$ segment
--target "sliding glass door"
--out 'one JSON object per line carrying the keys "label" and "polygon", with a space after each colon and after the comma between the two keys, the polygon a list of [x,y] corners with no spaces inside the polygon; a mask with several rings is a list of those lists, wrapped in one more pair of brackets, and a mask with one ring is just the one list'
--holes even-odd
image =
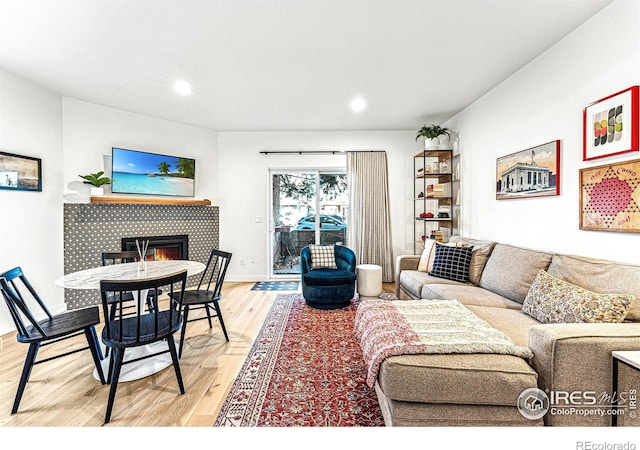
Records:
{"label": "sliding glass door", "polygon": [[270,236],[272,263],[270,278],[290,278],[300,274],[299,259],[300,250],[309,244],[318,243],[324,245],[345,242],[347,226],[346,218],[348,195],[345,171],[332,172],[287,170],[287,171],[271,171],[272,205]]}

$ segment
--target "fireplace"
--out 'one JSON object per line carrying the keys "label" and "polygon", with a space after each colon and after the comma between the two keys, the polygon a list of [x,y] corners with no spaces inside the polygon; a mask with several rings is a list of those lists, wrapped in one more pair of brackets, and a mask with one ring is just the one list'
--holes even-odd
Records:
{"label": "fireplace", "polygon": [[[219,208],[214,206],[153,204],[136,204],[64,203],[64,274],[97,267],[102,264],[100,256],[105,251],[113,252],[122,250],[122,238],[133,237],[132,248],[136,252],[135,238],[155,240],[160,236],[188,235],[188,245],[184,244],[181,258],[206,264],[212,248],[219,248]],[[98,290],[88,290],[64,289],[65,301],[69,310],[78,309],[101,304],[100,294]],[[200,277],[188,277],[187,287],[196,287]]]}
{"label": "fireplace", "polygon": [[188,260],[188,235],[170,235],[168,236],[134,237],[128,237],[122,238],[122,250],[126,251],[131,250],[138,251],[136,240],[141,245],[148,240],[148,249],[155,249],[156,255],[156,260]]}

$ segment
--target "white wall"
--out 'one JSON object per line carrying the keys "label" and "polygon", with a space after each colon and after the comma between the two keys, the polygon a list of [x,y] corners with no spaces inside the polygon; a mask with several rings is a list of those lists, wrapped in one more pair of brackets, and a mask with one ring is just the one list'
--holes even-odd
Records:
{"label": "white wall", "polygon": [[[445,124],[459,131],[461,156],[463,197],[462,228],[465,235],[535,248],[629,262],[640,263],[640,234],[590,231],[579,230],[579,169],[640,157],[637,152],[586,162],[582,161],[582,113],[585,106],[599,99],[640,83],[640,6],[636,0],[617,0],[553,47]],[[495,200],[495,164],[498,157],[558,139],[561,140],[561,196],[512,200]]]}
{"label": "white wall", "polygon": [[[3,215],[0,224],[0,273],[20,265],[34,286],[41,294],[54,313],[64,309],[63,290],[54,286],[54,280],[63,273],[62,221],[63,208],[62,187],[62,102],[61,97],[41,87],[0,69],[0,151],[42,158],[42,192],[0,190],[0,203]],[[15,329],[4,302],[0,300],[0,335]]]}
{"label": "white wall", "polygon": [[[195,198],[209,199],[215,202],[218,196],[217,169],[217,135],[215,131],[169,121],[67,98],[63,99],[64,193],[65,202],[87,202],[91,186],[83,183],[79,176],[104,170],[108,177],[111,172],[111,148],[115,146],[136,150],[161,153],[196,159],[196,187]],[[109,184],[105,190],[109,194]]]}
{"label": "white wall", "polygon": [[[220,192],[221,248],[234,254],[228,273],[228,280],[264,280],[268,276],[271,260],[268,254],[270,186],[269,169],[317,168],[322,169],[339,167],[346,168],[346,157],[342,155],[262,155],[260,151],[308,150],[386,150],[390,185],[389,190],[392,221],[392,238],[395,254],[405,253],[412,246],[405,242],[407,225],[405,196],[411,191],[412,156],[420,147],[414,142],[415,131],[397,131],[393,132],[220,132],[218,136]],[[241,257],[247,257],[247,265],[241,267],[239,263]],[[256,215],[264,218],[263,223],[256,223]]]}

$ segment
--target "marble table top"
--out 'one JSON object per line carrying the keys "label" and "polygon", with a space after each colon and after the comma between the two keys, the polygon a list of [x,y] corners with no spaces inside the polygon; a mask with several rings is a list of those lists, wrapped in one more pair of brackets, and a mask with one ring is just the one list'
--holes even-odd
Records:
{"label": "marble table top", "polygon": [[58,286],[71,289],[100,289],[100,280],[137,280],[162,276],[181,271],[187,269],[187,276],[195,275],[204,271],[206,267],[203,263],[195,261],[181,260],[164,260],[162,261],[147,261],[143,263],[136,262],[103,266],[84,270],[68,274],[56,279],[54,283]]}

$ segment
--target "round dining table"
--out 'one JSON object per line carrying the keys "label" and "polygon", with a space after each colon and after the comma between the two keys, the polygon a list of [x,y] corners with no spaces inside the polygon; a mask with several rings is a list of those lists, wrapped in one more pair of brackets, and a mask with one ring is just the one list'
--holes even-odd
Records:
{"label": "round dining table", "polygon": [[[206,269],[206,265],[198,261],[182,260],[162,260],[160,261],[146,261],[108,265],[83,270],[67,274],[55,280],[55,285],[69,289],[100,289],[100,281],[105,280],[114,280],[118,281],[133,280],[140,280],[168,275],[187,269],[187,277],[201,273]],[[172,365],[171,355],[167,352],[154,357],[128,363],[123,365],[119,379],[120,382],[130,381],[146,377],[162,370]],[[124,359],[125,363],[148,355],[169,350],[165,341],[151,344],[127,350]],[[108,373],[109,367],[109,359],[105,358],[102,362],[104,373]],[[137,301],[138,307],[143,307],[147,295],[143,294]],[[99,380],[96,369],[93,376]]]}

